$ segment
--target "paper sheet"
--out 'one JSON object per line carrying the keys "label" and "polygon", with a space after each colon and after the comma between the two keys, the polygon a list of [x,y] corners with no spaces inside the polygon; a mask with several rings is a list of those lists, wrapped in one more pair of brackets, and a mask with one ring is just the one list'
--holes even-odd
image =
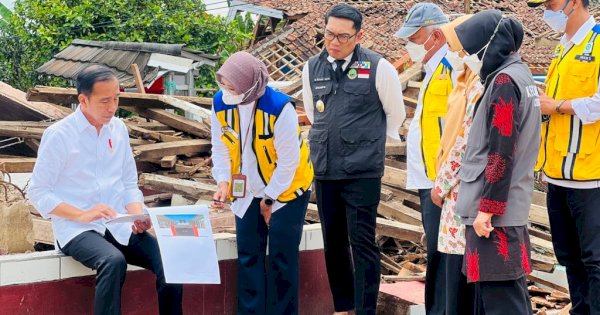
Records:
{"label": "paper sheet", "polygon": [[167,283],[221,284],[217,254],[210,223],[208,207],[204,205],[195,205],[193,206],[184,206],[153,208],[148,209],[160,248],[164,271]]}
{"label": "paper sheet", "polygon": [[108,220],[105,222],[106,224],[127,223],[132,223],[137,220],[145,220],[149,218],[149,214],[135,214],[137,215],[125,214],[117,213],[117,217],[113,219]]}

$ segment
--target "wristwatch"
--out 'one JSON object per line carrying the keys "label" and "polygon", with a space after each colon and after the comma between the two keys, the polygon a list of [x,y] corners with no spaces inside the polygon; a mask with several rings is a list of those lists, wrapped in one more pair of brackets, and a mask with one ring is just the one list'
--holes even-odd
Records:
{"label": "wristwatch", "polygon": [[263,199],[266,205],[268,206],[272,206],[274,204],[274,200],[268,196],[266,194]]}

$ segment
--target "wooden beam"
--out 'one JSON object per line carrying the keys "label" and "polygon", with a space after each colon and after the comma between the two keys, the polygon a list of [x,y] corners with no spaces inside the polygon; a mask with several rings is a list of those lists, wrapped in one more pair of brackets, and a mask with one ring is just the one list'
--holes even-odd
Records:
{"label": "wooden beam", "polygon": [[169,142],[185,140],[183,138],[165,134],[155,131],[148,130],[138,126],[131,124],[126,124],[130,135],[160,142]]}
{"label": "wooden beam", "polygon": [[381,201],[378,206],[377,213],[388,219],[403,223],[420,226],[422,225],[421,217],[421,213],[404,205],[402,202],[394,201]]}
{"label": "wooden beam", "polygon": [[199,117],[208,125],[210,124],[211,111],[207,109],[200,107],[188,102],[174,97],[169,95],[159,95],[158,99],[168,106],[182,110],[193,114]]}
{"label": "wooden beam", "polygon": [[213,194],[217,191],[217,186],[209,184],[201,183],[189,180],[177,179],[165,176],[153,174],[144,173],[140,175],[139,181],[139,185],[147,189],[178,194],[188,197],[197,199],[212,198]]}
{"label": "wooden beam", "polygon": [[[79,103],[76,89],[70,88],[63,88],[43,86],[36,86],[28,91],[27,96],[27,100],[34,102],[48,102],[56,104],[75,104]],[[119,104],[123,106],[139,106],[145,108],[177,108],[165,103],[160,97],[164,95],[123,92],[119,96]],[[198,97],[193,97],[187,96],[183,97],[177,96],[171,96],[177,99],[204,107],[209,109],[212,105],[212,98]]]}
{"label": "wooden beam", "polygon": [[135,63],[131,65],[132,71],[134,78],[135,83],[139,93],[144,94],[146,94],[145,89],[142,78],[141,73],[137,64],[135,64]]}
{"label": "wooden beam", "polygon": [[54,237],[53,233],[52,224],[50,220],[43,219],[38,217],[32,216],[33,226],[33,238],[35,242],[37,242],[50,245],[54,245]]}
{"label": "wooden beam", "polygon": [[174,167],[177,161],[178,160],[177,155],[171,155],[169,156],[164,156],[160,161],[161,167],[165,168],[169,168],[169,169]]}
{"label": "wooden beam", "polygon": [[210,141],[202,139],[194,139],[194,140],[172,141],[174,142],[157,143],[139,146],[133,148],[133,155],[139,160],[150,160],[163,157],[169,155],[176,155],[199,152],[207,152],[211,149],[211,145]]}
{"label": "wooden beam", "polygon": [[397,156],[402,155],[406,155],[406,142],[390,143],[386,142],[385,147],[385,155],[393,155]]}
{"label": "wooden beam", "polygon": [[41,139],[44,129],[38,128],[25,127],[13,126],[8,126],[0,125],[0,136],[11,137],[31,138],[36,139]]}
{"label": "wooden beam", "polygon": [[44,102],[34,103],[28,101],[26,97],[26,93],[0,81],[0,101],[3,105],[2,107],[6,112],[2,115],[8,120],[18,121],[23,120],[35,120],[60,119],[65,117],[73,111],[71,109]]}
{"label": "wooden beam", "polygon": [[422,227],[414,225],[397,222],[381,218],[376,218],[376,231],[377,235],[388,236],[400,240],[405,240],[414,242],[420,244],[424,232]]}
{"label": "wooden beam", "polygon": [[406,187],[406,171],[391,167],[385,166],[384,174],[382,178],[382,182],[387,185],[394,187],[405,189]]}
{"label": "wooden beam", "polygon": [[13,158],[9,158],[3,157],[5,158],[0,158],[0,170],[9,173],[28,173],[32,172],[35,164],[36,159],[34,158],[17,157]]}
{"label": "wooden beam", "polygon": [[162,109],[149,109],[138,107],[123,106],[122,109],[137,113],[143,117],[152,119],[169,126],[174,129],[183,131],[201,138],[210,139],[210,127],[201,122],[193,121],[184,117],[167,111]]}

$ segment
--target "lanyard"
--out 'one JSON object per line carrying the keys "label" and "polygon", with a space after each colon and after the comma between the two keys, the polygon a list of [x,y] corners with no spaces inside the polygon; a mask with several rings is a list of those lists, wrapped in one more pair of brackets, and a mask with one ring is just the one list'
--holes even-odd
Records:
{"label": "lanyard", "polygon": [[[250,129],[254,122],[255,115],[257,106],[256,101],[253,106],[254,106],[253,109],[251,119],[247,127],[246,133],[244,137],[244,141],[241,141],[240,146],[241,147],[240,152],[240,166],[239,173],[242,174],[243,158],[243,153],[245,148],[248,141],[248,134],[250,133]],[[240,120],[240,126],[241,124],[241,118]],[[238,111],[239,113],[239,109],[238,107]]]}

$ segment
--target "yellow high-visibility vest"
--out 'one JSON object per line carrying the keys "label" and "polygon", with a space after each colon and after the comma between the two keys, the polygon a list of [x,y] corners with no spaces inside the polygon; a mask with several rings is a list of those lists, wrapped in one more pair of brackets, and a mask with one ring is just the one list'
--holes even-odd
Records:
{"label": "yellow high-visibility vest", "polygon": [[[292,99],[288,96],[267,87],[265,94],[259,99],[255,113],[252,143],[252,147],[257,159],[258,172],[265,185],[269,183],[277,164],[277,154],[274,143],[274,125],[285,105]],[[221,139],[229,149],[231,161],[231,175],[241,173],[240,115],[237,105],[227,105],[222,100],[222,92],[218,92],[213,99],[213,108],[223,131]],[[285,203],[293,200],[305,193],[312,183],[314,174],[312,162],[310,160],[308,147],[302,137],[298,126],[298,136],[300,143],[300,160],[290,187],[276,199],[280,202]]]}
{"label": "yellow high-visibility vest", "polygon": [[453,88],[451,76],[452,68],[444,57],[433,74],[432,77],[423,94],[423,108],[420,119],[421,141],[421,151],[425,173],[430,180],[434,181],[436,177],[435,161],[440,145],[441,136],[443,128],[443,120],[447,112],[447,105],[448,97]]}
{"label": "yellow high-visibility vest", "polygon": [[[550,115],[550,119],[542,124],[542,142],[535,170],[543,170],[546,176],[554,179],[579,181],[600,180],[600,122],[584,125],[576,115],[554,113]],[[598,83],[600,67],[600,25],[596,25],[579,45],[573,47],[565,53],[564,47],[560,44],[556,47],[546,80],[546,94],[556,100],[569,100],[593,96],[598,90]]]}

